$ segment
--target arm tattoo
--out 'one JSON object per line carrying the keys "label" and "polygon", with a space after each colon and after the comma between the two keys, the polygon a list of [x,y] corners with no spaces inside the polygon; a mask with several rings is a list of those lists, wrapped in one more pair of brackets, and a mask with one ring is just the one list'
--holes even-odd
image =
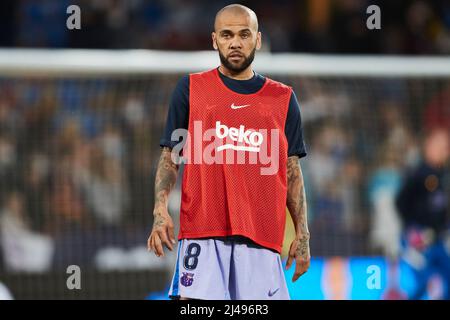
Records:
{"label": "arm tattoo", "polygon": [[288,157],[287,170],[288,189],[287,198],[287,206],[295,226],[296,235],[296,239],[298,239],[297,253],[302,256],[309,255],[309,233],[307,221],[307,208],[303,177],[299,162],[299,158],[296,156]]}
{"label": "arm tattoo", "polygon": [[171,150],[165,146],[162,151],[158,165],[155,182],[155,208],[154,212],[155,218],[154,225],[161,223],[161,212],[160,208],[167,207],[168,198],[169,194],[176,182],[178,171],[178,166],[172,161],[171,156]]}

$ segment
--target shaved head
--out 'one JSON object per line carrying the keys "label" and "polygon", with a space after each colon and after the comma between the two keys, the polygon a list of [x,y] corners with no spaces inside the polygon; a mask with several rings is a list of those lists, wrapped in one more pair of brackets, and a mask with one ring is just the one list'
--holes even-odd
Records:
{"label": "shaved head", "polygon": [[233,4],[226,6],[217,12],[215,19],[214,25],[214,29],[216,32],[224,25],[232,22],[233,18],[240,18],[244,17],[248,24],[250,26],[255,30],[253,31],[258,31],[258,22],[257,17],[254,11],[247,7],[239,4]]}
{"label": "shaved head", "polygon": [[251,67],[256,51],[261,48],[261,32],[258,31],[258,21],[255,12],[247,7],[237,4],[232,4],[223,8],[216,14],[214,28],[212,35],[212,43],[215,50],[218,50],[221,63],[219,70],[226,75],[235,77],[237,79],[244,79],[253,77],[253,72]]}

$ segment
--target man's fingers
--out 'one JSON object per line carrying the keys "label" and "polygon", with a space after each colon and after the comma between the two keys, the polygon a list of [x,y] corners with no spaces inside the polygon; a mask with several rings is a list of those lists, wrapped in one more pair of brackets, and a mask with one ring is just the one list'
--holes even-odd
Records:
{"label": "man's fingers", "polygon": [[164,253],[161,240],[160,239],[158,234],[155,234],[154,240],[155,252],[158,257],[162,256],[163,257],[164,257]]}
{"label": "man's fingers", "polygon": [[152,234],[150,242],[151,250],[152,251],[156,254],[156,250],[154,242],[155,235],[153,234]]}
{"label": "man's fingers", "polygon": [[154,252],[155,248],[154,249],[154,244],[153,237],[154,239],[154,234],[152,233],[149,238],[148,243],[149,246],[149,250]]}
{"label": "man's fingers", "polygon": [[293,276],[292,281],[293,282],[297,281],[306,271],[302,270],[296,270],[296,271]]}
{"label": "man's fingers", "polygon": [[301,264],[297,261],[296,263],[296,267],[292,280],[294,282],[301,276],[302,272]]}
{"label": "man's fingers", "polygon": [[151,234],[148,238],[147,243],[147,250],[149,251],[153,251],[152,240],[152,236]]}
{"label": "man's fingers", "polygon": [[310,264],[309,260],[307,261],[303,260],[299,261],[297,259],[296,264],[296,269],[292,279],[292,282],[294,282],[298,280],[304,273],[306,273],[309,268],[309,264]]}
{"label": "man's fingers", "polygon": [[294,242],[292,242],[289,250],[287,263],[286,264],[286,270],[287,270],[291,267],[292,263],[295,258],[296,244],[295,240]]}
{"label": "man's fingers", "polygon": [[167,233],[167,231],[166,229],[160,232],[159,233],[162,243],[171,251],[173,251],[173,247],[170,241],[169,240]]}
{"label": "man's fingers", "polygon": [[168,232],[169,238],[172,244],[175,244],[176,243],[174,233],[174,226],[172,225],[168,227]]}
{"label": "man's fingers", "polygon": [[305,272],[307,272],[310,266],[310,260],[307,260],[305,263]]}
{"label": "man's fingers", "polygon": [[286,270],[287,270],[291,267],[294,257],[290,255],[289,254],[286,264]]}
{"label": "man's fingers", "polygon": [[303,273],[297,272],[295,273],[294,274],[294,275],[292,279],[292,282],[294,282],[298,280]]}

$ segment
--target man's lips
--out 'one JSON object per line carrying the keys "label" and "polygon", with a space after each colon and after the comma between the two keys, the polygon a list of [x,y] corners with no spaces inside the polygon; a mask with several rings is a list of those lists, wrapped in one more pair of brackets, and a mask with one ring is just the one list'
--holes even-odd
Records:
{"label": "man's lips", "polygon": [[243,54],[242,54],[238,52],[234,52],[230,54],[229,53],[229,58],[239,58],[243,57]]}

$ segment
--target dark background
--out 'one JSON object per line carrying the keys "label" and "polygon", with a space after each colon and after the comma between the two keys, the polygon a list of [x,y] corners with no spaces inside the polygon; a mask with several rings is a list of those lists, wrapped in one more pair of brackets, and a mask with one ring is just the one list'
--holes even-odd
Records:
{"label": "dark background", "polygon": [[[142,0],[73,1],[63,0],[3,0],[0,4],[0,46],[9,47],[58,48],[102,48],[115,49],[132,48],[174,50],[207,50],[211,48],[210,38],[215,12],[232,1],[176,0],[165,1],[159,0],[146,1]],[[258,16],[265,44],[271,52],[349,53],[372,54],[404,54],[413,55],[428,54],[437,55],[450,53],[450,5],[448,1],[442,0],[425,1],[421,0],[305,0],[301,1],[283,0],[277,1],[260,0],[239,2],[253,9]],[[65,9],[72,4],[78,4],[81,9],[81,30],[70,31],[64,26],[68,15]],[[374,3],[381,8],[381,30],[367,30],[366,25],[367,16],[366,8]]]}

